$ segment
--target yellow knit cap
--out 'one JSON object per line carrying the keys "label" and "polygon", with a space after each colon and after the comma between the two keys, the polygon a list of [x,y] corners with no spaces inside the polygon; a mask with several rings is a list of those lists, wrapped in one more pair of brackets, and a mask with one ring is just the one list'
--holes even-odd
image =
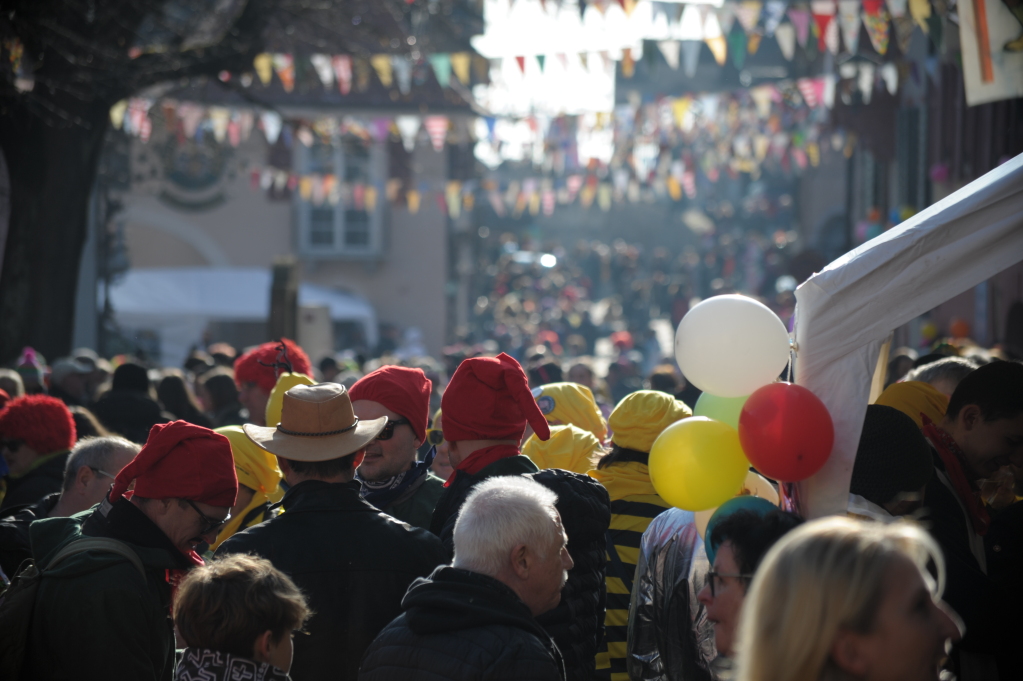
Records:
{"label": "yellow knit cap", "polygon": [[314,385],[315,381],[305,374],[291,373],[284,373],[279,377],[275,386],[268,399],[265,414],[267,427],[276,427],[280,423],[282,415],[284,393],[297,385]]}
{"label": "yellow knit cap", "polygon": [[552,425],[550,440],[542,441],[532,434],[522,447],[522,453],[528,457],[541,469],[557,468],[583,474],[595,467],[597,462],[604,452],[599,441],[592,433],[572,425]]}
{"label": "yellow knit cap", "polygon": [[607,425],[590,389],[577,383],[562,382],[543,385],[533,390],[533,395],[541,411],[550,423],[571,424],[590,432],[602,443],[607,435]]}
{"label": "yellow knit cap", "polygon": [[684,403],[675,399],[669,394],[658,391],[644,390],[631,393],[621,400],[612,412],[607,422],[613,433],[612,438],[613,443],[621,447],[641,452],[649,452],[654,442],[663,430],[676,421],[692,416],[692,410]]}
{"label": "yellow knit cap", "polygon": [[944,417],[948,406],[949,398],[928,383],[917,381],[908,381],[890,385],[876,400],[876,404],[892,407],[904,413],[912,418],[918,427],[922,427],[921,413],[926,415],[934,424],[940,424]]}

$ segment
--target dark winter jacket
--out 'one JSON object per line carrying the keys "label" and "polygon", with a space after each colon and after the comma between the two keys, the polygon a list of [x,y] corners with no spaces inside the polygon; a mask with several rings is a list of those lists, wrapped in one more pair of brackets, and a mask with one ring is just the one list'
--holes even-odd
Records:
{"label": "dark winter jacket", "polygon": [[401,612],[401,601],[411,583],[447,561],[447,555],[437,538],[425,531],[394,520],[359,498],[359,483],[334,484],[312,480],[297,484],[283,496],[283,514],[234,535],[220,546],[216,554],[250,553],[265,557],[294,580],[307,597],[314,614],[306,626],[309,635],[295,636],[295,657],[290,676],[297,681],[318,681],[322,679],[355,680],[363,653],[383,627]]}
{"label": "dark winter jacket", "polygon": [[174,633],[170,615],[171,587],[168,581],[180,578],[193,565],[148,517],[130,502],[122,499],[112,506],[101,505],[90,515],[84,513],[68,518],[62,517],[39,520],[29,527],[34,560],[44,565],[66,544],[84,535],[111,537],[125,542],[135,551],[147,571],[145,579],[126,558],[112,553],[93,551],[79,553],[65,560],[40,581],[30,632],[26,678],[37,680],[170,681],[174,668]]}
{"label": "dark winter jacket", "polygon": [[7,490],[0,505],[0,510],[34,504],[49,494],[60,491],[63,484],[64,470],[69,452],[50,454],[43,462],[17,478],[7,477]]}
{"label": "dark winter jacket", "polygon": [[365,656],[359,676],[360,681],[498,681],[563,681],[565,677],[560,654],[554,642],[532,616],[528,608],[508,586],[488,576],[450,567],[441,567],[429,577],[415,581],[402,603],[405,612],[388,625],[373,642]]}
{"label": "dark winter jacket", "polygon": [[163,412],[158,402],[145,393],[127,390],[111,390],[98,398],[91,410],[104,427],[136,443],[145,444],[153,424],[170,422],[174,418]]}
{"label": "dark winter jacket", "polygon": [[587,476],[559,469],[547,469],[529,476],[558,495],[557,507],[566,533],[569,539],[567,548],[575,564],[562,591],[560,604],[554,609],[537,617],[538,622],[554,640],[563,655],[567,678],[571,681],[589,681],[594,676],[596,655],[604,634],[606,595],[605,580],[606,542],[605,537],[611,518],[609,495],[599,482]]}
{"label": "dark winter jacket", "polygon": [[554,639],[564,655],[566,671],[570,679],[591,679],[595,664],[595,656],[603,636],[606,592],[605,583],[605,534],[610,524],[610,499],[603,486],[586,476],[555,469],[540,471],[526,456],[513,456],[495,461],[474,475],[459,471],[441,499],[434,514],[431,530],[440,527],[440,535],[449,551],[453,552],[453,531],[458,512],[472,488],[486,478],[513,475],[527,475],[559,495],[557,507],[569,540],[568,548],[575,564],[562,591],[562,600],[557,608],[540,616],[538,621]]}
{"label": "dark winter jacket", "polygon": [[13,578],[22,562],[31,557],[29,538],[29,525],[36,520],[46,518],[57,504],[60,494],[54,493],[44,497],[34,504],[20,507],[12,507],[0,514],[0,568],[8,577]]}

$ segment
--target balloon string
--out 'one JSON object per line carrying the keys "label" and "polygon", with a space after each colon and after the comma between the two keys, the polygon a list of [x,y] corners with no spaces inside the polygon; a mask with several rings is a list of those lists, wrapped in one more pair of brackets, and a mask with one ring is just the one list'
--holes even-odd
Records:
{"label": "balloon string", "polygon": [[795,357],[796,353],[794,345],[790,343],[790,354],[788,366],[787,382],[792,384],[793,374],[793,369]]}

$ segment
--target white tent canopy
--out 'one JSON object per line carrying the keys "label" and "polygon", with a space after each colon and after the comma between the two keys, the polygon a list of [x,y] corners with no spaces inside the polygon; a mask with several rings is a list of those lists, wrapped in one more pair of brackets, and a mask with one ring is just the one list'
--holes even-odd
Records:
{"label": "white tent canopy", "polygon": [[[161,363],[170,366],[180,366],[192,346],[201,341],[203,332],[211,321],[266,321],[270,316],[271,271],[267,268],[144,268],[130,270],[125,277],[111,288],[111,301],[117,325],[127,329],[156,331],[161,337]],[[329,307],[332,321],[352,321],[362,324],[369,346],[377,343],[377,317],[371,304],[360,296],[306,283],[299,283],[298,305],[324,305]]]}
{"label": "white tent canopy", "polygon": [[799,493],[804,513],[809,517],[845,512],[853,463],[882,347],[893,330],[1023,259],[1023,155],[1020,155],[889,231],[836,260],[798,287],[795,329],[797,346],[796,381],[814,392],[828,408],[835,424],[835,444],[827,464],[814,476],[799,485]]}

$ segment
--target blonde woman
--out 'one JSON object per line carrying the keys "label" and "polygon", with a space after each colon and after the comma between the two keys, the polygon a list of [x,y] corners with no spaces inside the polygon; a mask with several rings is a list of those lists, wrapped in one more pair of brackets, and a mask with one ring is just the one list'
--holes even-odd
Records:
{"label": "blonde woman", "polygon": [[[940,600],[946,570],[940,549],[927,533],[908,522],[884,525],[843,518],[830,518],[811,522],[789,533],[772,548],[758,569],[745,600],[739,631],[738,681],[820,681],[843,680],[884,681],[920,681],[937,679],[949,640],[962,638],[954,616]],[[935,569],[936,579],[928,573],[928,563]]]}

